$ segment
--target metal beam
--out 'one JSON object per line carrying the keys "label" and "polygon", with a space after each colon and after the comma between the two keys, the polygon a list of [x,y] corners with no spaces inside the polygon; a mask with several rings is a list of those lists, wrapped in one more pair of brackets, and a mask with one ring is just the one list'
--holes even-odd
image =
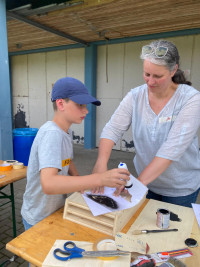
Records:
{"label": "metal beam", "polygon": [[115,44],[131,42],[135,42],[147,40],[157,39],[174,37],[183,36],[200,34],[200,28],[191,28],[193,29],[178,30],[176,31],[164,32],[152,34],[143,35],[128,37],[113,39],[109,39],[109,41],[105,40],[96,41],[89,43],[91,44],[100,45],[111,44]]}
{"label": "metal beam", "polygon": [[60,31],[55,30],[49,27],[32,20],[31,20],[24,16],[17,14],[16,12],[6,11],[6,15],[17,20],[22,21],[33,26],[41,29],[54,34],[60,36],[64,38],[69,39],[78,43],[84,44],[85,46],[89,46],[89,43],[81,39],[77,38],[73,36]]}
{"label": "metal beam", "polygon": [[1,0],[0,3],[0,45],[1,49],[0,50],[0,81],[1,87],[0,110],[0,159],[5,160],[9,159],[13,159],[13,148],[12,125],[12,98],[10,86],[9,64],[8,55],[7,33],[6,30],[6,5],[5,0]]}
{"label": "metal beam", "polygon": [[[96,97],[96,82],[97,62],[97,46],[95,45],[91,45],[90,47],[86,47],[85,50],[85,83],[86,87],[91,95],[95,97]],[[84,148],[88,149],[92,149],[96,147],[96,106],[92,104],[88,104],[88,110],[89,112],[84,121]]]}

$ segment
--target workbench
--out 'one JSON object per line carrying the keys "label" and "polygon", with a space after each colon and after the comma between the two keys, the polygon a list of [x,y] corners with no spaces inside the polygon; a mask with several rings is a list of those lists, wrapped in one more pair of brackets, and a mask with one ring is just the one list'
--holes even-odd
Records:
{"label": "workbench", "polygon": [[[0,171],[0,176],[3,175],[6,177],[0,178],[0,199],[8,199],[8,201],[7,202],[0,205],[0,207],[6,205],[6,204],[11,202],[12,208],[13,229],[13,236],[16,237],[16,227],[15,208],[14,191],[14,187],[13,183],[24,178],[26,178],[27,171],[27,167],[23,166],[25,167],[21,169],[12,169],[8,171]],[[7,185],[10,185],[10,194],[8,194],[2,191]],[[0,160],[0,164],[3,164],[3,162],[4,161]]]}
{"label": "workbench", "polygon": [[[7,243],[6,249],[15,254],[19,256],[29,262],[33,265],[40,267],[42,266],[42,264],[51,248],[56,240],[69,240],[80,241],[95,242],[103,238],[107,238],[109,237],[105,234],[97,231],[82,225],[75,223],[63,218],[63,207],[57,211],[14,239]],[[195,267],[199,266],[200,260],[200,247],[190,248],[194,255],[184,260],[188,267]],[[152,201],[146,199],[130,220],[124,227],[121,232],[126,233],[130,228],[139,216],[142,211],[145,210],[145,206]],[[196,218],[194,218],[194,224],[193,222],[191,237],[196,239],[200,246],[200,230],[198,226]]]}

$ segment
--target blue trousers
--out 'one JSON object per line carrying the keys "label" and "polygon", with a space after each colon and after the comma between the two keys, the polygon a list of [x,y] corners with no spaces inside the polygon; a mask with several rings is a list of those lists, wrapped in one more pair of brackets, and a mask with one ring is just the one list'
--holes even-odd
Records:
{"label": "blue trousers", "polygon": [[31,225],[22,217],[23,222],[25,230],[31,229],[30,228],[34,225]]}
{"label": "blue trousers", "polygon": [[169,203],[177,205],[179,205],[187,207],[192,207],[191,203],[195,203],[198,196],[198,194],[200,190],[200,187],[198,190],[191,194],[186,196],[172,197],[160,195],[155,193],[150,190],[148,190],[148,194],[147,194],[146,198],[151,199],[152,199]]}

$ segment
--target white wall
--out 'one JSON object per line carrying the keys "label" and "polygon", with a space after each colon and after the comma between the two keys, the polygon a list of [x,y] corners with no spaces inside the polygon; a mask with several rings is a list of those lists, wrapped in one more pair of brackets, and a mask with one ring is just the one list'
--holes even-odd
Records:
{"label": "white wall", "polygon": [[[84,48],[74,49],[26,55],[12,56],[11,60],[12,68],[13,109],[13,113],[14,119],[20,120],[29,127],[34,127],[39,128],[45,121],[53,119],[53,111],[52,104],[50,99],[52,87],[56,80],[65,76],[72,76],[84,82],[85,64],[84,65],[85,55]],[[139,57],[142,46],[149,43],[151,41],[142,41],[140,42],[132,42],[128,43],[99,46],[97,52],[97,98],[102,101],[102,105],[97,108],[96,145],[98,146],[100,134],[107,121],[108,121],[120,102],[130,89],[144,83],[142,76],[142,62]],[[166,38],[176,44],[180,53],[182,70],[187,70],[188,76],[196,89],[200,90],[200,35],[187,36],[172,38]],[[115,147],[115,149],[132,151],[134,149],[129,147],[132,141],[131,130],[129,129]],[[72,129],[76,138],[74,142],[82,144],[84,135],[84,122],[80,125],[73,125]]]}

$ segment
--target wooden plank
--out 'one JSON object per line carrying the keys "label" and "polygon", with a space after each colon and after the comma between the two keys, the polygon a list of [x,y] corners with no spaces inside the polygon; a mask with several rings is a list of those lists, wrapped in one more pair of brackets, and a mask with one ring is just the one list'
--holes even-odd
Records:
{"label": "wooden plank", "polygon": [[[154,248],[157,252],[162,250],[166,251],[167,247],[173,249],[178,248],[178,249],[182,248],[187,247],[183,241],[187,238],[194,238],[200,245],[200,229],[197,222],[196,218],[194,218],[193,210],[192,209],[176,205],[167,204],[167,203],[150,200],[151,201],[146,200],[144,204],[141,207],[135,215],[136,219],[132,218],[129,222],[124,228],[122,232],[132,236],[146,242],[150,245],[150,254]],[[161,207],[168,208],[171,212],[176,212],[182,220],[182,222],[176,222],[170,221],[170,228],[178,228],[179,230],[178,232],[164,233],[154,234],[132,235],[132,231],[137,229],[159,229],[156,225],[156,219],[155,214],[156,210]],[[189,267],[198,267],[200,260],[200,246],[194,248],[190,248],[193,254],[192,256],[185,259],[180,259]]]}
{"label": "wooden plank", "polygon": [[[12,169],[9,171],[0,171],[0,175],[6,175],[5,177],[0,179],[0,187],[2,187],[6,185],[14,182],[24,178],[26,177],[27,167],[25,167],[21,169]],[[2,162],[4,161],[0,160],[0,164],[4,163]]]}
{"label": "wooden plank", "polygon": [[84,241],[89,242],[95,242],[100,239],[104,238],[108,238],[112,237],[102,233],[73,222],[63,219],[63,209],[60,209],[31,228],[20,235],[16,238],[10,241],[6,246],[8,250],[21,257],[27,261],[37,266],[41,266],[49,251],[57,239],[64,240]]}
{"label": "wooden plank", "polygon": [[172,229],[176,228],[179,230],[176,232],[158,233],[154,233],[135,235],[134,234],[135,238],[138,238],[144,242],[148,243],[150,248],[149,253],[155,253],[161,251],[180,249],[186,247],[184,241],[191,236],[192,229],[194,220],[194,216],[193,209],[177,205],[173,205],[168,203],[156,201],[154,200],[150,200],[140,215],[134,223],[129,230],[127,234],[132,235],[134,230],[148,230],[159,229],[156,224],[157,214],[156,216],[157,209],[162,208],[167,209],[172,212],[178,215],[178,217],[182,220],[181,222],[177,221],[170,221],[170,228]]}

